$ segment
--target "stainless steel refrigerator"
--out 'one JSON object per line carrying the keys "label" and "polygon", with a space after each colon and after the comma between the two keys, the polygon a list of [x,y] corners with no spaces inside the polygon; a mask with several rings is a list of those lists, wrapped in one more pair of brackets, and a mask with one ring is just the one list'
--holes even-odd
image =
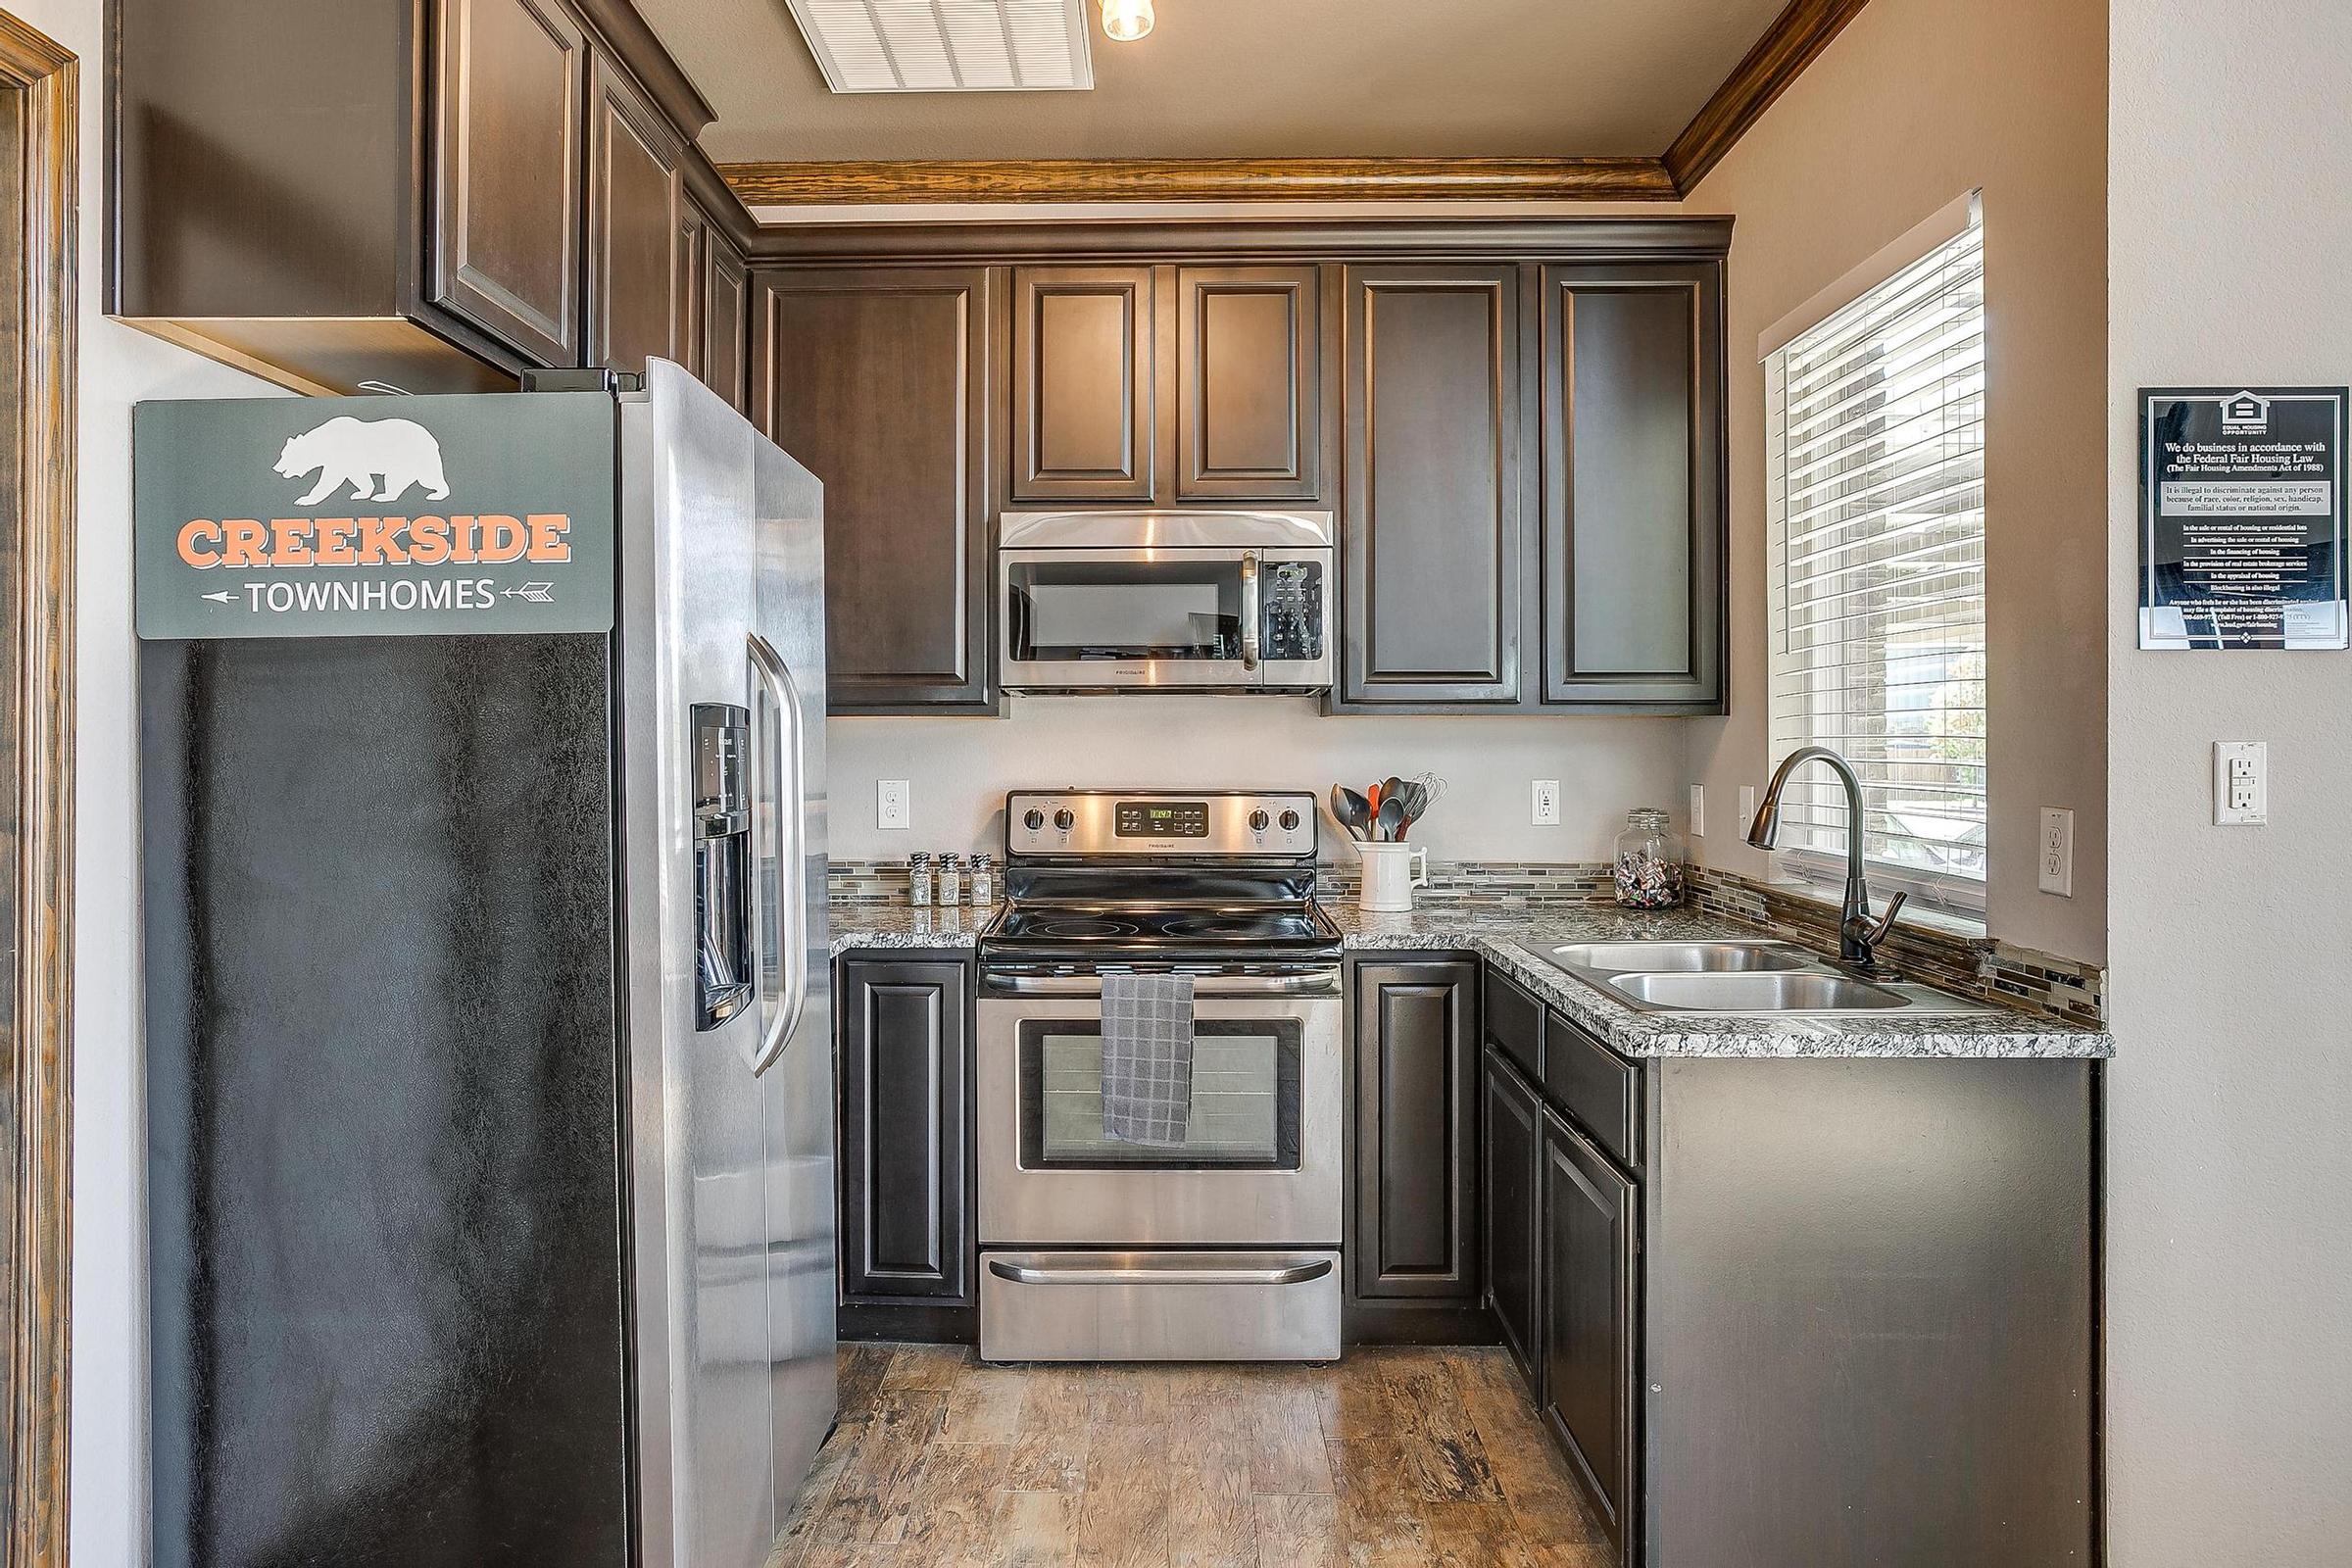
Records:
{"label": "stainless steel refrigerator", "polygon": [[833,1119],[825,833],[821,498],[816,480],[683,370],[656,361],[639,390],[529,392],[492,397],[142,405],[133,435],[141,662],[155,1562],[220,1568],[291,1564],[758,1568],[835,1413]]}

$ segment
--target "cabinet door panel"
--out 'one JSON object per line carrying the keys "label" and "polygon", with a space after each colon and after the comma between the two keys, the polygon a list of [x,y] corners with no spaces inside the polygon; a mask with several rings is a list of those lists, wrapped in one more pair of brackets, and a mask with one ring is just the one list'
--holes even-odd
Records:
{"label": "cabinet door panel", "polygon": [[1485,1230],[1484,1268],[1491,1301],[1505,1344],[1532,1389],[1538,1387],[1542,1114],[1537,1095],[1497,1049],[1485,1052],[1482,1207]]}
{"label": "cabinet door panel", "polygon": [[1178,273],[1178,498],[1219,501],[1313,499],[1318,493],[1321,400],[1318,271],[1311,268],[1182,268]]}
{"label": "cabinet door panel", "polygon": [[1723,491],[1719,273],[1712,263],[1630,268],[1553,266],[1544,271],[1545,624],[1544,698],[1547,702],[1714,705],[1721,697]]}
{"label": "cabinet door panel", "polygon": [[1152,277],[1150,268],[1017,269],[1014,274],[1011,370],[1012,500],[1093,500],[1150,501],[1152,489],[1153,379]]}
{"label": "cabinet door panel", "polygon": [[748,388],[747,370],[749,276],[744,259],[714,223],[706,229],[703,274],[700,287],[703,376],[706,382],[740,411],[747,410]]}
{"label": "cabinet door panel", "polygon": [[680,142],[633,80],[600,55],[594,59],[589,181],[589,363],[641,373],[649,357],[677,359],[681,353],[680,307],[683,300],[678,240],[683,200]]}
{"label": "cabinet door panel", "polygon": [[676,315],[679,363],[699,379],[709,380],[706,320],[709,306],[707,284],[710,254],[714,238],[708,219],[697,205],[689,201],[682,204],[677,235],[676,283],[678,302]]}
{"label": "cabinet door panel", "polygon": [[990,273],[977,268],[885,271],[776,270],[758,274],[757,418],[776,442],[810,469],[824,485],[829,691],[832,712],[987,709],[994,702],[988,645],[984,383]]}
{"label": "cabinet door panel", "polygon": [[589,49],[580,24],[556,0],[438,0],[434,13],[436,36],[432,158],[434,224],[429,247],[432,301],[548,368],[579,365],[584,117]]}
{"label": "cabinet door panel", "polygon": [[1511,703],[1519,696],[1519,614],[1525,549],[1519,476],[1519,341],[1516,269],[1505,267],[1363,267],[1348,269],[1347,287],[1347,615],[1343,700],[1356,704]]}
{"label": "cabinet door panel", "polygon": [[1437,961],[1359,965],[1356,980],[1356,1074],[1355,1226],[1349,1246],[1357,1298],[1478,1299],[1476,1168],[1477,964]]}
{"label": "cabinet door panel", "polygon": [[1546,1425],[1564,1448],[1622,1555],[1632,1551],[1636,1412],[1638,1408],[1637,1194],[1601,1153],[1564,1121],[1546,1110],[1544,1114],[1543,1180],[1544,1242],[1542,1404]]}
{"label": "cabinet door panel", "polygon": [[959,962],[849,960],[842,965],[841,1285],[845,1298],[966,1299],[970,1297],[965,1072],[965,968]]}

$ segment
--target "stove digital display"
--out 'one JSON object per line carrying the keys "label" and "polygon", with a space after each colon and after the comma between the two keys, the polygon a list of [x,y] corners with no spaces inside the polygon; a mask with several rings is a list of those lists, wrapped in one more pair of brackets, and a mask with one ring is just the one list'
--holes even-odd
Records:
{"label": "stove digital display", "polygon": [[1209,834],[1209,815],[1207,802],[1135,802],[1121,801],[1114,807],[1114,832],[1117,837],[1175,838],[1207,838]]}

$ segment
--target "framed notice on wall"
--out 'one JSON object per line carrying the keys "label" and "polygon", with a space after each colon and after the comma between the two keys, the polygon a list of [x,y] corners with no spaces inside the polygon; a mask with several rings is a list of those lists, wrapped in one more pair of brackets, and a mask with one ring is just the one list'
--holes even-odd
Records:
{"label": "framed notice on wall", "polygon": [[2346,388],[2143,388],[2140,394],[2140,648],[2156,650],[2342,650],[2352,647],[2352,609],[2346,583]]}

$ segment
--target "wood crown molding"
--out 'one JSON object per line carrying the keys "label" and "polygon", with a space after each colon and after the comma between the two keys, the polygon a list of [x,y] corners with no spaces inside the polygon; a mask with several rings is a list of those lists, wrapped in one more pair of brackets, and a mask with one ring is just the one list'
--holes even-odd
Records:
{"label": "wood crown molding", "polygon": [[1677,194],[1660,160],[1643,158],[1203,159],[998,160],[728,164],[718,172],[746,205],[811,204],[1328,201],[1333,200],[1546,200],[1672,201]]}
{"label": "wood crown molding", "polygon": [[1747,130],[1862,9],[1868,0],[1792,0],[1668,149],[1662,162],[1678,193],[1687,197]]}
{"label": "wood crown molding", "polygon": [[1719,260],[1727,254],[1734,224],[1730,217],[1651,216],[1378,219],[1198,218],[1099,218],[971,221],[823,222],[763,227],[748,254],[755,265],[849,267],[1128,262],[1237,263],[1592,260],[1638,255],[1649,259]]}
{"label": "wood crown molding", "polygon": [[68,1550],[72,1102],[71,1099],[74,669],[73,605],[76,427],[78,83],[75,57],[14,18],[0,12],[0,90],[19,129],[17,203],[0,255],[22,281],[9,305],[10,365],[18,396],[8,414],[16,459],[8,477],[15,534],[0,538],[1,631],[13,644],[13,688],[0,703],[0,756],[13,773],[17,818],[3,837],[16,942],[8,962],[5,1035],[13,1040],[4,1083],[14,1146],[0,1183],[7,1196],[5,1276],[7,1420],[0,1456],[0,1561],[8,1568],[65,1568]]}
{"label": "wood crown molding", "polygon": [[1671,201],[1686,197],[1865,5],[1868,0],[1792,0],[1660,158],[1484,158],[1164,159],[763,162],[716,165],[716,172],[745,206],[990,203],[1360,201]]}

